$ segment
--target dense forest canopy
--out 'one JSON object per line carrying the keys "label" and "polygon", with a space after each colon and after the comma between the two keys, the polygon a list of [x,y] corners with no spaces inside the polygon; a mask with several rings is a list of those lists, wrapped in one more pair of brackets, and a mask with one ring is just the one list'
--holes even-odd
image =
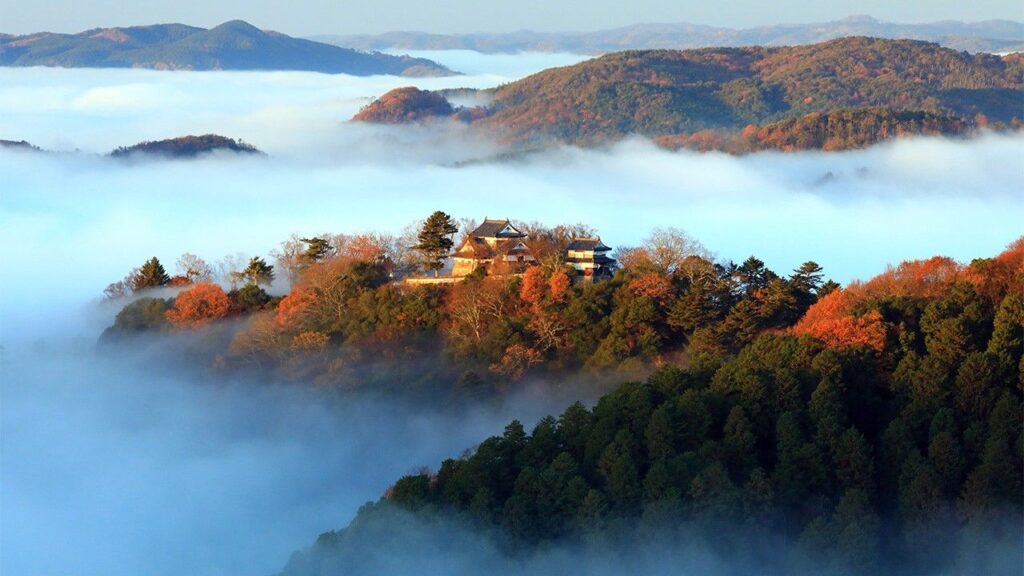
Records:
{"label": "dense forest canopy", "polygon": [[110,157],[125,158],[136,156],[160,156],[172,158],[192,158],[218,151],[259,155],[263,153],[255,147],[242,141],[214,134],[206,134],[198,136],[185,136],[155,141],[148,141],[129,146],[122,146],[117,148],[110,153]]}
{"label": "dense forest canopy", "polygon": [[[468,530],[508,562],[527,562],[553,545],[600,551],[607,543],[670,533],[705,542],[715,554],[758,562],[767,572],[784,573],[825,566],[852,574],[969,571],[1009,573],[1020,567],[1024,385],[1024,237],[997,256],[964,264],[944,257],[904,262],[869,280],[840,287],[813,260],[782,276],[753,256],[740,264],[715,262],[709,251],[679,229],[656,229],[642,245],[617,251],[623,266],[610,281],[578,283],[571,280],[560,249],[589,228],[523,224],[539,263],[518,276],[479,271],[457,282],[417,286],[394,280],[405,270],[423,265],[409,243],[383,234],[292,237],[275,254],[276,268],[260,257],[220,264],[229,291],[212,281],[215,269],[190,253],[179,259],[174,277],[154,257],[107,290],[110,299],[130,298],[102,339],[105,346],[129,344],[141,335],[197,334],[185,357],[215,375],[249,371],[338,393],[366,391],[450,405],[502,395],[532,378],[553,386],[568,379],[607,392],[592,408],[579,403],[526,429],[518,420],[458,458],[398,480],[377,503],[365,506],[348,529],[323,534],[312,548],[295,556],[284,573],[295,576],[382,569],[382,558],[444,546],[435,540],[451,530]],[[292,281],[286,296],[271,296],[263,289],[277,274]]]}
{"label": "dense forest canopy", "polygon": [[[635,135],[662,137],[689,135],[705,130],[737,132],[751,125],[765,125],[815,114],[855,116],[844,121],[847,127],[820,140],[836,140],[849,148],[900,134],[957,134],[965,124],[1015,123],[1021,118],[1024,95],[1024,65],[1018,56],[971,55],[919,41],[849,37],[806,46],[775,48],[760,47],[633,51],[613,53],[571,66],[549,69],[491,90],[489,105],[457,111],[455,117],[496,132],[514,143],[532,145],[552,141],[591,145]],[[775,140],[764,138],[759,143],[766,147]],[[800,124],[778,128],[788,130],[804,127]],[[391,94],[381,100],[395,100]]]}
{"label": "dense forest canopy", "polygon": [[667,363],[646,379],[624,383],[589,408],[578,403],[528,430],[517,420],[461,458],[446,460],[434,471],[402,477],[377,504],[367,504],[348,528],[321,535],[310,550],[295,555],[283,574],[294,576],[342,573],[386,572],[399,559],[435,558],[438,549],[457,558],[467,553],[448,549],[444,543],[453,526],[485,539],[506,559],[497,566],[529,566],[553,546],[571,546],[585,559],[669,535],[667,549],[689,549],[697,543],[729,562],[763,573],[919,574],[924,573],[1017,574],[1024,559],[1021,552],[1024,355],[1024,242],[1022,238],[1003,254],[962,265],[943,257],[904,263],[867,282],[833,290],[816,301],[792,328],[763,330],[731,351],[717,350],[696,355],[685,367]]}

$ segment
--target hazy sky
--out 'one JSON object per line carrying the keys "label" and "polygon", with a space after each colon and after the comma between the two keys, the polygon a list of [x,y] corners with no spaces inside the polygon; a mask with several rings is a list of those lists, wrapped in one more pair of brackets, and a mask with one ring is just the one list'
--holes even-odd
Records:
{"label": "hazy sky", "polygon": [[735,27],[833,20],[856,14],[869,14],[879,19],[900,22],[922,22],[949,19],[972,21],[1001,18],[1024,20],[1024,3],[1020,0],[911,0],[864,0],[809,3],[803,0],[735,0],[728,2],[710,2],[706,0],[632,0],[627,2],[604,0],[441,0],[427,3],[417,0],[295,0],[288,2],[264,0],[109,0],[42,0],[27,3],[22,0],[0,0],[0,32],[21,33],[40,31],[75,32],[94,27],[179,22],[207,27],[232,19],[244,19],[260,27],[297,35],[325,33],[374,33],[392,30],[417,30],[448,33],[457,32],[532,30],[593,30],[643,22],[688,22]]}

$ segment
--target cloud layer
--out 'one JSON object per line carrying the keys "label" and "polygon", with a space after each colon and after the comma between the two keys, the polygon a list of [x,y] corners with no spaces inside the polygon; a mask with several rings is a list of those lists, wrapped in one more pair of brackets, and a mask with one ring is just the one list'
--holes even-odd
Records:
{"label": "cloud layer", "polygon": [[[781,274],[812,258],[840,282],[873,275],[890,263],[942,253],[961,259],[992,255],[1024,231],[1023,138],[990,136],[973,141],[913,140],[847,153],[760,154],[741,158],[659,150],[639,139],[602,150],[561,149],[508,162],[477,162],[456,169],[458,161],[485,158],[501,148],[454,125],[401,129],[345,125],[344,121],[371,97],[411,80],[290,73],[174,73],[121,70],[0,69],[0,137],[83,154],[43,155],[0,149],[0,286],[0,436],[3,442],[0,572],[7,574],[264,574],[281,566],[290,551],[309,542],[320,531],[343,526],[362,502],[376,497],[395,477],[468,448],[515,415],[526,420],[559,408],[536,399],[463,417],[419,413],[377,403],[333,406],[314,393],[241,383],[215,385],[149,368],[146,358],[95,359],[94,339],[116,311],[94,305],[104,286],[155,254],[170,268],[183,251],[213,260],[235,252],[265,256],[291,233],[396,231],[439,208],[459,217],[589,223],[613,246],[636,244],[655,226],[683,227],[723,258],[739,260],[755,253]],[[212,157],[194,162],[119,163],[93,155],[142,140],[209,131],[242,138],[271,153],[269,158]],[[492,86],[536,68],[573,61],[570,56],[487,57],[456,53],[448,64],[474,73],[464,77],[416,80],[420,87]]]}

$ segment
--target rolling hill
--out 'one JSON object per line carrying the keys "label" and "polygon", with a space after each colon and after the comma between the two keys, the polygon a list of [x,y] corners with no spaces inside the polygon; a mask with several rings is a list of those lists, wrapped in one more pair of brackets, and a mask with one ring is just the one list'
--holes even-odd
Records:
{"label": "rolling hill", "polygon": [[749,125],[763,125],[811,114],[850,109],[884,108],[893,111],[922,111],[965,120],[1008,122],[1024,117],[1024,58],[1020,55],[999,56],[959,52],[921,41],[850,37],[807,46],[776,48],[714,48],[680,51],[662,50],[618,52],[571,66],[547,70],[489,91],[490,102],[486,107],[457,111],[456,117],[500,134],[510,142],[533,145],[556,141],[590,146],[632,135],[655,137],[689,134],[708,129],[738,131]]}
{"label": "rolling hill", "polygon": [[544,32],[522,31],[493,34],[463,34],[449,35],[418,32],[391,32],[375,35],[323,35],[310,38],[337,45],[367,50],[411,50],[465,49],[488,53],[515,53],[524,51],[599,54],[630,49],[683,49],[716,46],[781,46],[811,44],[849,36],[868,36],[886,38],[901,38],[931,41],[953,49],[974,52],[1007,52],[1024,50],[1024,23],[1005,20],[996,20],[968,23],[956,21],[945,21],[916,24],[904,24],[880,21],[868,16],[852,16],[841,20],[821,23],[769,26],[746,29],[733,29],[686,23],[637,24],[614,29],[589,32]]}
{"label": "rolling hill", "polygon": [[199,136],[191,135],[155,141],[148,141],[129,146],[121,146],[111,152],[110,156],[116,158],[129,158],[145,156],[171,158],[194,158],[216,152],[225,152],[243,155],[264,155],[255,147],[243,141],[214,134],[207,134]]}
{"label": "rolling hill", "polygon": [[208,29],[176,24],[96,29],[74,34],[39,33],[20,36],[0,35],[0,65],[114,68],[146,68],[166,70],[288,70],[361,75],[385,74],[411,76],[436,76],[454,74],[450,69],[426,59],[359,51],[288,36],[277,32],[261,30],[245,22],[236,20]]}

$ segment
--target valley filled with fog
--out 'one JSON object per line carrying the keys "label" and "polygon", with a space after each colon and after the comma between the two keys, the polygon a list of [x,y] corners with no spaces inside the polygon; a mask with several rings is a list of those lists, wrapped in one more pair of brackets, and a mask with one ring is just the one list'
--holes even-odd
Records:
{"label": "valley filled with fog", "polygon": [[[376,499],[395,478],[459,454],[516,417],[528,423],[575,400],[571,395],[512,394],[505,402],[476,407],[468,417],[367,399],[340,404],[313,390],[240,380],[220,383],[167,366],[159,350],[141,347],[135,355],[99,355],[94,342],[118,310],[101,303],[103,288],[154,255],[169,264],[186,251],[213,262],[229,253],[265,257],[291,234],[397,232],[437,210],[480,221],[486,216],[553,224],[582,222],[594,227],[611,247],[635,245],[655,227],[683,228],[723,260],[742,261],[753,253],[782,274],[813,258],[839,283],[872,276],[891,263],[941,254],[963,261],[994,254],[1024,232],[1024,137],[991,135],[970,140],[904,139],[856,152],[763,153],[741,157],[666,151],[638,138],[597,150],[562,148],[498,161],[502,145],[452,123],[400,128],[345,124],[347,119],[377,95],[410,83],[428,89],[492,87],[541,69],[580,61],[577,55],[483,55],[467,52],[422,53],[467,75],[443,78],[354,77],[292,72],[165,72],[134,70],[0,69],[0,138],[29,141],[53,154],[0,148],[0,286],[0,431],[3,464],[0,468],[0,572],[7,574],[158,575],[270,574],[319,533],[344,526],[364,502]],[[191,161],[118,161],[101,156],[120,145],[205,132],[240,138],[268,153],[266,157],[211,156]]]}

